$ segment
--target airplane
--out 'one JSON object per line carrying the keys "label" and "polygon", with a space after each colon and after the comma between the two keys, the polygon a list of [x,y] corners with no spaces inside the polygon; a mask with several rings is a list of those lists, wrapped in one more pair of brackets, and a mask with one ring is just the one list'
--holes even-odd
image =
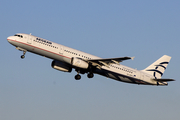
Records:
{"label": "airplane", "polygon": [[109,58],[105,59],[86,53],[66,46],[59,44],[53,42],[30,34],[19,33],[12,36],[7,37],[7,41],[11,44],[16,47],[17,50],[23,51],[23,55],[21,55],[22,60],[24,58],[27,51],[52,59],[52,61],[51,65],[54,69],[65,72],[71,72],[74,68],[77,73],[78,74],[74,76],[76,80],[80,80],[81,78],[80,74],[84,74],[87,73],[87,77],[89,78],[93,78],[95,73],[118,81],[135,84],[142,85],[150,85],[163,86],[167,86],[169,81],[176,81],[173,79],[161,79],[162,76],[171,58],[170,56],[166,55],[163,56],[149,66],[143,70],[137,70],[120,64],[120,62],[131,59],[132,59],[133,61],[134,57],[127,57]]}

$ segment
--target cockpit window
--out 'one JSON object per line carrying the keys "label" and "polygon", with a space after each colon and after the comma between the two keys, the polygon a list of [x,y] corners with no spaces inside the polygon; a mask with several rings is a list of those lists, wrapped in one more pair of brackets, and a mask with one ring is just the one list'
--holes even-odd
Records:
{"label": "cockpit window", "polygon": [[13,36],[17,36],[23,38],[23,36],[21,35],[16,34]]}

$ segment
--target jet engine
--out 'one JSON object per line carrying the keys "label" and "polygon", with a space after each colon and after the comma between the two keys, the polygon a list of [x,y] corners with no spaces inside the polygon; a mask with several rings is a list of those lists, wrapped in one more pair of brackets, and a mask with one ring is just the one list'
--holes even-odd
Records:
{"label": "jet engine", "polygon": [[81,59],[75,57],[73,58],[72,59],[71,64],[76,67],[86,69],[89,67],[89,64]]}
{"label": "jet engine", "polygon": [[57,70],[59,70],[65,72],[71,72],[72,71],[72,67],[65,63],[58,61],[55,60],[51,62],[53,63],[51,64],[52,68],[53,68]]}

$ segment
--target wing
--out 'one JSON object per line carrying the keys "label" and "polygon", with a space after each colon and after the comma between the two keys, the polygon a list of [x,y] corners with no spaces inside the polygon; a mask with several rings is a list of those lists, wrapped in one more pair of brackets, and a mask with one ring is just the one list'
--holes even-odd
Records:
{"label": "wing", "polygon": [[132,59],[133,61],[134,57],[121,57],[119,58],[114,58],[102,59],[98,59],[86,60],[91,63],[92,63],[93,66],[98,66],[96,67],[101,68],[103,66],[105,66],[109,68],[109,65],[112,64],[118,64],[123,61],[126,60]]}

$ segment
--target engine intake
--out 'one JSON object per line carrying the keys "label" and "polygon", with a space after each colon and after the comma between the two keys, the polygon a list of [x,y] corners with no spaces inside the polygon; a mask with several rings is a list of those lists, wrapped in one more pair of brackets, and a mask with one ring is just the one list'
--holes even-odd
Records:
{"label": "engine intake", "polygon": [[83,68],[83,69],[87,69],[89,66],[89,64],[81,59],[75,57],[73,58],[72,59],[71,64],[76,67]]}

